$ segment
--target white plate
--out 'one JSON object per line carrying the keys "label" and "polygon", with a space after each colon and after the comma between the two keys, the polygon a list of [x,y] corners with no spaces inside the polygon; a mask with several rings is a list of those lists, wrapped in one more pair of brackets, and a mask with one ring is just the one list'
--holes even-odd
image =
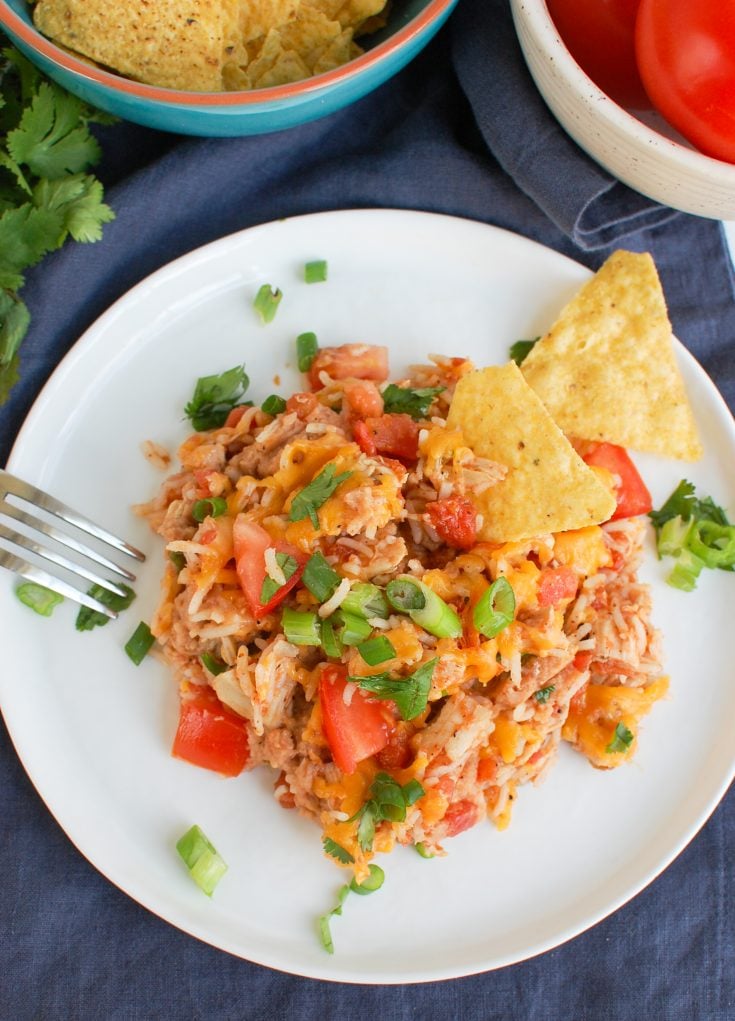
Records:
{"label": "white plate", "polygon": [[[275,804],[268,770],[226,780],[169,757],[177,715],[176,685],[154,660],[132,667],[121,648],[138,621],[149,617],[156,603],[163,556],[160,542],[127,508],[153,494],[162,477],[140,454],[140,442],[149,437],[172,448],[187,434],[181,412],[197,378],[246,361],[255,400],[296,387],[292,344],[297,333],[314,329],[323,345],[352,341],[390,344],[395,374],[432,352],[469,355],[479,364],[506,361],[510,342],[541,333],[589,274],[585,268],[523,238],[473,222],[413,212],[353,210],[280,221],[233,235],[185,256],[151,276],[113,306],[75,346],[38,399],[15,446],[9,469],[81,508],[148,551],[134,608],[104,629],[78,635],[72,605],[63,605],[49,621],[35,616],[14,599],[10,575],[0,578],[5,660],[0,682],[3,713],[24,766],[55,817],[83,854],[113,882],[160,917],[213,945],[258,963],[306,976],[364,983],[415,982],[466,975],[513,963],[555,946],[597,922],[638,892],[680,852],[713,810],[733,776],[735,630],[731,625],[733,575],[707,571],[695,593],[680,593],[662,584],[663,569],[651,552],[644,571],[655,588],[655,620],[663,627],[672,694],[646,719],[635,763],[608,773],[596,771],[567,747],[543,787],[522,789],[511,827],[503,833],[482,825],[449,842],[447,858],[424,861],[412,849],[399,849],[382,861],[388,877],[379,895],[347,898],[342,918],[333,919],[334,957],[325,954],[315,934],[315,919],[332,905],[344,875],[322,856],[318,827]],[[684,475],[735,510],[735,433],[725,405],[697,363],[681,348],[681,362],[707,453],[695,467],[647,456],[637,458],[658,505]],[[194,822],[200,823],[231,867],[210,901],[190,881],[174,850],[174,842]],[[284,297],[274,323],[260,326],[250,304],[262,282],[282,287]],[[329,281],[308,287],[301,279],[303,263],[316,257],[329,259]]]}

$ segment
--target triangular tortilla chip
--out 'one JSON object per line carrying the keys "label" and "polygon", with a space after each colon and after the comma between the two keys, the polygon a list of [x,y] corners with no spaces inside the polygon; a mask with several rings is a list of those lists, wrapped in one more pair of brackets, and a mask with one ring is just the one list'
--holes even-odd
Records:
{"label": "triangular tortilla chip", "polygon": [[504,464],[509,471],[504,480],[472,498],[484,520],[478,538],[493,542],[505,542],[597,524],[609,518],[616,507],[615,497],[597,474],[583,462],[524,378],[516,364],[511,362],[504,366],[493,366],[466,374],[457,383],[447,421],[448,427],[461,430],[467,444],[477,455]]}
{"label": "triangular tortilla chip", "polygon": [[691,461],[700,458],[702,449],[674,351],[672,331],[659,278],[651,255],[617,250],[565,308],[550,331],[537,342],[521,366],[526,379],[540,397],[559,426],[568,436],[594,441],[606,441],[635,449]]}
{"label": "triangular tortilla chip", "polygon": [[199,91],[217,91],[222,89],[222,69],[233,41],[233,28],[238,22],[238,0],[137,0],[122,3],[117,0],[40,0],[34,7],[33,20],[41,32],[70,49],[142,82],[170,88]]}

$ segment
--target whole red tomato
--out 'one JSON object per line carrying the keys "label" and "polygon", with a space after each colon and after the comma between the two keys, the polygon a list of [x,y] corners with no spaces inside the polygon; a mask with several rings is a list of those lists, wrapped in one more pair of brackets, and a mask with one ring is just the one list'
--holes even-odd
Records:
{"label": "whole red tomato", "polygon": [[574,59],[591,79],[611,98],[620,105],[637,109],[648,109],[651,104],[642,86],[635,58],[634,31],[639,0],[546,0],[549,12],[564,42]]}
{"label": "whole red tomato", "polygon": [[642,80],[653,104],[663,117],[694,145],[708,156],[735,163],[735,0],[641,0],[635,34],[636,55]]}

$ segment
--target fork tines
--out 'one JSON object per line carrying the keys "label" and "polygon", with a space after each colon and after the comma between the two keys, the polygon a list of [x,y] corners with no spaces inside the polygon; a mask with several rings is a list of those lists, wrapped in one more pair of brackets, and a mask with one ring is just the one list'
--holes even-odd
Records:
{"label": "fork tines", "polygon": [[[6,518],[26,529],[24,533],[0,522],[0,539],[79,579],[121,596],[126,594],[119,582],[113,581],[87,566],[64,555],[54,544],[67,550],[88,561],[102,571],[110,573],[127,582],[136,580],[134,573],[114,561],[105,553],[87,544],[79,534],[90,537],[104,548],[141,562],[146,558],[142,552],[65,504],[41,490],[0,469],[0,519]],[[0,565],[23,577],[112,618],[117,616],[116,612],[56,573],[52,574],[0,545]],[[61,529],[8,501],[8,495],[71,526],[71,531]],[[52,541],[49,545],[36,541],[35,534]]]}

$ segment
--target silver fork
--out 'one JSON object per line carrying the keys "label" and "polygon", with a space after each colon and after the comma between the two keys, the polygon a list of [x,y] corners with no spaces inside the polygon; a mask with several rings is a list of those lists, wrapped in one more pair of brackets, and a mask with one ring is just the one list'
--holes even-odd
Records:
{"label": "silver fork", "polygon": [[[124,596],[126,591],[119,583],[64,555],[53,544],[71,551],[98,568],[128,582],[136,580],[134,574],[82,540],[79,536],[88,536],[97,541],[105,550],[109,549],[140,562],[145,561],[145,554],[47,493],[0,469],[0,539],[46,562],[84,582],[100,586],[109,592]],[[26,579],[114,619],[118,613],[58,574],[52,574],[0,545],[0,567],[4,567]],[[8,496],[41,510],[69,526],[69,530],[60,529],[7,500]],[[22,525],[30,532],[25,534],[2,523],[3,517]],[[42,544],[33,538],[34,532],[51,540],[51,545]]]}

